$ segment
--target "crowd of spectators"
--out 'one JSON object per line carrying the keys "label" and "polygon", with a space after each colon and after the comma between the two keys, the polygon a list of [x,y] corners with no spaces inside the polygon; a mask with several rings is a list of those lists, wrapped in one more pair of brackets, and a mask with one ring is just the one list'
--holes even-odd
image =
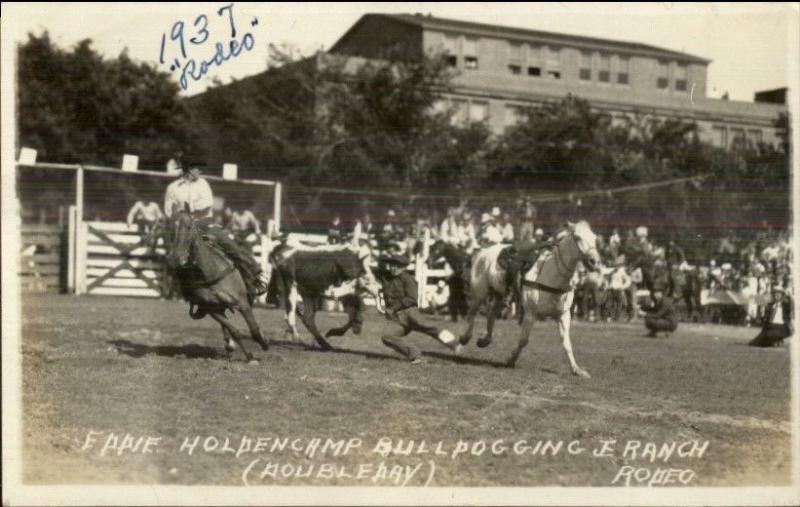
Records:
{"label": "crowd of spectators", "polygon": [[[688,257],[680,241],[651,239],[648,228],[641,226],[624,230],[615,227],[605,234],[597,232],[597,245],[604,265],[598,273],[588,273],[580,266],[575,280],[576,292],[574,311],[577,318],[589,320],[631,320],[636,318],[639,304],[655,287],[680,304],[685,319],[737,324],[757,324],[773,288],[791,289],[790,269],[792,252],[789,231],[774,232],[738,237],[731,232],[724,235],[701,256]],[[511,214],[496,207],[480,210],[457,207],[450,208],[443,219],[435,221],[419,215],[412,219],[400,219],[394,210],[389,210],[377,225],[367,213],[350,230],[344,228],[340,217],[334,217],[329,229],[329,243],[351,242],[371,246],[375,256],[386,253],[406,255],[412,262],[422,239],[427,237],[430,242],[441,240],[457,246],[469,254],[478,249],[497,243],[512,244],[519,241],[549,241],[559,230],[546,230],[536,224],[536,207],[527,205]],[[433,309],[446,307],[447,287],[442,282],[430,286],[428,302]],[[444,260],[429,258],[428,263],[431,268],[439,268]]]}

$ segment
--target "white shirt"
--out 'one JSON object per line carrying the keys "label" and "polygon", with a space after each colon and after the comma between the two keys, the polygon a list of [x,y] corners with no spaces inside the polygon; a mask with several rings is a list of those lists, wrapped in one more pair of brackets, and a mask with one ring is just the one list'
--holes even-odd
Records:
{"label": "white shirt", "polygon": [[232,230],[247,230],[251,228],[255,230],[256,233],[260,233],[260,225],[253,213],[249,210],[245,210],[241,213],[237,212],[233,212],[231,216],[229,225]]}
{"label": "white shirt", "polygon": [[488,224],[482,234],[482,239],[492,244],[500,243],[504,240],[502,234],[498,228],[493,224]]}
{"label": "white shirt", "polygon": [[782,304],[778,304],[776,309],[775,310],[774,315],[772,320],[772,324],[784,324],[783,311],[783,306]]}
{"label": "white shirt", "polygon": [[141,217],[146,222],[154,223],[163,217],[158,204],[152,201],[146,204],[141,201],[137,201],[131,209],[127,217],[127,222],[130,226],[137,217]]}
{"label": "white shirt", "polygon": [[618,268],[613,271],[610,277],[610,289],[615,290],[627,290],[630,286],[632,282],[631,277],[626,273],[625,268]]}
{"label": "white shirt", "polygon": [[514,239],[514,229],[512,223],[508,223],[501,227],[501,232],[503,241],[508,242],[512,242]]}
{"label": "white shirt", "polygon": [[184,178],[180,178],[169,185],[166,190],[164,210],[167,217],[172,217],[173,214],[183,209],[186,204],[192,212],[208,208],[207,216],[212,217],[213,195],[210,186],[205,179],[199,178],[195,181],[190,181]]}

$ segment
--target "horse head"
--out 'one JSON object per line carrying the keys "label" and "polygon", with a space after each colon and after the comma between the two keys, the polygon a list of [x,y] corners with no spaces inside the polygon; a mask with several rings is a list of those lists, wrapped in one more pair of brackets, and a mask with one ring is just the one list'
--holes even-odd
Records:
{"label": "horse head", "polygon": [[193,218],[189,212],[181,211],[175,215],[172,225],[172,230],[171,247],[169,256],[171,265],[176,268],[183,268],[189,265],[193,259],[195,242],[199,236],[196,225]]}
{"label": "horse head", "polygon": [[566,237],[561,241],[573,241],[582,262],[589,271],[595,271],[599,269],[601,262],[600,256],[597,247],[597,237],[586,221],[582,220],[576,223],[568,222],[568,227],[569,231]]}

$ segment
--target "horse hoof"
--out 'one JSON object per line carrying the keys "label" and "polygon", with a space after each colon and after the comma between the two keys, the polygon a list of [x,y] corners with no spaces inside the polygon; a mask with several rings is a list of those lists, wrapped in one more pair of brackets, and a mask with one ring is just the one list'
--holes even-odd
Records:
{"label": "horse hoof", "polygon": [[461,344],[457,344],[453,351],[454,355],[460,355],[463,349],[463,347]]}
{"label": "horse hoof", "polygon": [[477,341],[477,346],[480,348],[485,348],[492,344],[492,339],[482,338]]}
{"label": "horse hoof", "polygon": [[590,374],[585,370],[581,368],[579,368],[575,370],[574,369],[573,374],[580,377],[588,379],[591,378]]}
{"label": "horse hoof", "polygon": [[459,341],[460,345],[465,346],[470,342],[471,338],[470,336],[462,335],[459,339]]}

